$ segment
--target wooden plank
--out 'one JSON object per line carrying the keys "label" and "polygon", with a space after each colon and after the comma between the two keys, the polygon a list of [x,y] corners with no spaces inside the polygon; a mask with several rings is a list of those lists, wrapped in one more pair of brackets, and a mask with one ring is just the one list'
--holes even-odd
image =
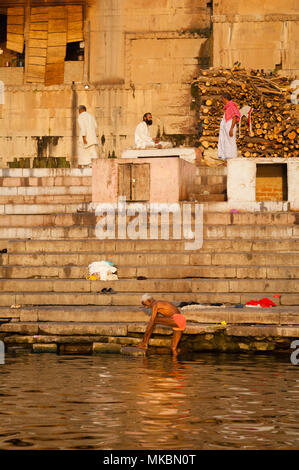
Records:
{"label": "wooden plank", "polygon": [[23,44],[24,40],[23,35],[14,34],[8,33],[7,36],[7,41],[14,43],[21,44]]}
{"label": "wooden plank", "polygon": [[52,47],[66,45],[66,32],[62,33],[52,33],[48,34],[48,47],[54,46]]}
{"label": "wooden plank", "polygon": [[67,43],[76,42],[84,41],[83,40],[83,33],[77,32],[68,32],[67,39]]}
{"label": "wooden plank", "polygon": [[24,8],[20,7],[12,7],[7,9],[7,35],[6,48],[15,51],[19,53],[23,53],[24,47]]}
{"label": "wooden plank", "polygon": [[67,14],[68,20],[69,22],[78,21],[82,21],[83,19],[83,10],[81,5],[77,5],[79,6],[68,6],[67,9]]}
{"label": "wooden plank", "polygon": [[60,63],[60,62],[64,61],[66,54],[66,47],[64,46],[58,46],[56,47],[49,47],[47,51],[47,63],[50,64]]}
{"label": "wooden plank", "polygon": [[30,58],[29,56],[28,63],[30,65],[40,65],[45,67],[46,65],[46,57],[39,57],[31,56]]}
{"label": "wooden plank", "polygon": [[29,48],[37,48],[46,49],[47,47],[47,40],[39,39],[29,39]]}
{"label": "wooden plank", "polygon": [[144,163],[142,164],[132,164],[132,201],[148,201],[150,197],[150,163]]}
{"label": "wooden plank", "polygon": [[37,22],[35,23],[30,23],[30,31],[48,31],[48,22]]}
{"label": "wooden plank", "polygon": [[119,164],[118,167],[118,196],[125,196],[127,201],[131,200],[131,164]]}
{"label": "wooden plank", "polygon": [[64,62],[57,64],[47,64],[46,68],[45,79],[45,85],[48,86],[65,83],[64,82]]}
{"label": "wooden plank", "polygon": [[30,76],[32,75],[26,75],[26,82],[31,83],[42,83],[43,85],[44,81],[44,77],[40,78],[42,77]]}
{"label": "wooden plank", "polygon": [[30,59],[31,55],[33,57],[46,57],[47,55],[47,49],[35,48],[29,47],[28,51],[30,52],[28,54]]}
{"label": "wooden plank", "polygon": [[57,33],[64,32],[64,34],[67,30],[67,20],[65,19],[58,19],[52,20],[54,19],[49,19],[48,26],[48,32],[51,33]]}
{"label": "wooden plank", "polygon": [[32,23],[47,22],[48,20],[48,14],[45,7],[45,12],[42,14],[35,15],[31,14],[30,17],[30,22]]}
{"label": "wooden plank", "polygon": [[48,7],[42,6],[40,7],[31,7],[31,16],[37,15],[44,14],[48,12]]}
{"label": "wooden plank", "polygon": [[28,66],[28,73],[31,75],[43,76],[43,75],[45,72],[45,67],[44,65],[30,64]]}
{"label": "wooden plank", "polygon": [[7,25],[23,25],[24,23],[24,16],[9,16],[8,14],[7,19]]}
{"label": "wooden plank", "polygon": [[30,31],[29,34],[29,39],[47,39],[48,35],[47,31]]}
{"label": "wooden plank", "polygon": [[22,54],[24,49],[24,42],[21,44],[22,43],[18,43],[10,42],[8,39],[6,43],[6,48]]}
{"label": "wooden plank", "polygon": [[24,16],[24,8],[22,7],[9,7],[7,11],[8,15],[20,16]]}
{"label": "wooden plank", "polygon": [[67,10],[68,14],[67,40],[68,44],[70,42],[82,41],[83,39],[83,10],[81,5],[74,7],[68,6]]}
{"label": "wooden plank", "polygon": [[24,26],[22,24],[16,25],[12,24],[7,26],[7,33],[18,34],[19,34],[23,36],[24,32]]}
{"label": "wooden plank", "polygon": [[67,14],[67,10],[65,6],[52,6],[54,7],[49,7],[48,13],[49,15],[49,19],[61,19],[66,18]]}

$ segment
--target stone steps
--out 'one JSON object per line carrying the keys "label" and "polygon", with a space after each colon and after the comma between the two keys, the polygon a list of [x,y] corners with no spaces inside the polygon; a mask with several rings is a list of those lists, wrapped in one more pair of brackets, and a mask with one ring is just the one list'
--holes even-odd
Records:
{"label": "stone steps", "polygon": [[[56,322],[60,324],[64,322],[70,322],[89,323],[93,322],[106,324],[121,323],[147,322],[151,311],[140,306],[121,307],[115,306],[61,306],[41,307],[26,307],[18,309],[7,309],[0,306],[0,318],[14,318],[14,323],[7,323],[2,325],[0,331],[11,330],[15,327],[20,329],[22,325],[18,325],[17,320],[22,323],[49,322]],[[269,308],[256,309],[245,307],[241,309],[237,309],[233,307],[214,308],[214,307],[195,309],[187,306],[180,310],[186,317],[188,322],[203,324],[220,324],[224,321],[229,325],[249,325],[253,323],[263,325],[286,325],[288,324],[299,325],[299,308],[282,306]],[[171,334],[171,330],[158,326],[156,332],[162,331]]]}
{"label": "stone steps", "polygon": [[[95,224],[102,219],[93,212],[85,212],[77,213],[72,212],[68,213],[57,212],[48,214],[28,214],[25,218],[23,214],[0,214],[0,227],[25,227],[48,226],[54,226],[85,225]],[[275,214],[261,213],[252,213],[226,214],[214,212],[205,212],[203,215],[203,222],[206,227],[210,225],[241,226],[251,224],[261,227],[271,225],[285,226],[294,225],[299,225],[299,214],[295,213],[279,213]],[[194,219],[194,212],[192,215],[192,222]],[[147,222],[150,223],[150,215]],[[170,221],[172,224],[172,215]],[[128,216],[128,221],[131,219]]]}
{"label": "stone steps", "polygon": [[104,250],[96,254],[93,252],[45,253],[8,253],[0,255],[2,262],[2,266],[12,265],[15,266],[87,266],[94,261],[105,259],[114,262],[117,267],[124,266],[136,266],[140,267],[153,266],[210,266],[260,266],[299,266],[299,252],[280,253],[272,252],[257,252],[253,253],[243,252],[217,252],[213,253],[205,252],[191,252],[185,251],[172,253],[166,252],[140,252],[136,253],[126,252],[108,252]]}
{"label": "stone steps", "polygon": [[133,279],[120,279],[112,281],[91,281],[84,279],[20,279],[0,279],[0,289],[2,294],[13,292],[67,293],[71,292],[78,293],[100,293],[103,288],[112,288],[118,293],[154,292],[159,293],[207,293],[212,292],[230,293],[249,292],[264,293],[264,297],[267,293],[275,292],[280,293],[299,293],[299,283],[297,279],[216,279],[218,278],[204,279],[193,278],[185,279],[165,279],[161,278],[141,280]]}
{"label": "stone steps", "polygon": [[0,176],[0,187],[1,189],[0,194],[2,194],[3,188],[8,187],[17,188],[46,187],[91,187],[92,183],[92,176],[65,176],[45,176],[41,177],[37,176],[25,177],[6,177]]}
{"label": "stone steps", "polygon": [[78,169],[80,168],[26,168],[20,169],[6,168],[2,168],[0,171],[0,178],[40,178],[51,177],[55,178],[60,177],[92,177],[92,169],[90,168]]}
{"label": "stone steps", "polygon": [[[60,306],[67,305],[71,306],[75,305],[80,306],[88,305],[101,306],[140,306],[141,297],[145,291],[140,288],[140,292],[122,292],[114,294],[105,294],[93,292],[24,292],[15,293],[9,292],[0,292],[0,306],[9,308],[13,305],[30,306]],[[201,285],[202,292],[168,292],[154,291],[150,292],[155,298],[171,302],[194,302],[212,304],[210,303],[235,304],[244,304],[251,300],[258,300],[265,297],[271,298],[281,292],[278,289],[272,292],[258,291],[258,289],[254,292],[244,292],[239,290],[246,284],[241,285],[239,281],[235,286],[237,292],[223,292],[213,289],[213,286],[223,287],[227,289],[230,287],[225,280],[216,280],[216,282],[211,282],[207,283],[209,291],[204,290],[205,286]],[[282,293],[280,299],[276,301],[276,305],[299,306],[299,293]],[[106,288],[114,286],[110,282],[105,284]],[[279,282],[272,287],[279,287]]]}
{"label": "stone steps", "polygon": [[52,195],[43,194],[34,196],[35,195],[26,195],[4,196],[0,196],[0,205],[4,205],[25,204],[29,205],[42,204],[52,203],[57,204],[78,204],[82,202],[90,203],[91,199],[91,193],[87,193],[85,194],[64,194],[60,195],[56,194]]}
{"label": "stone steps", "polygon": [[[59,204],[72,204],[85,202],[90,203],[92,196],[92,169],[86,169],[82,170],[72,169],[0,169],[0,205],[30,205],[54,203]],[[31,209],[25,208],[25,212]]]}
{"label": "stone steps", "polygon": [[[32,253],[53,252],[57,253],[66,252],[78,252],[82,253],[87,252],[101,253],[102,251],[109,252],[117,251],[121,252],[160,251],[168,251],[173,252],[180,251],[184,251],[185,242],[177,240],[109,240],[89,239],[88,242],[84,239],[46,240],[16,240],[2,239],[0,243],[1,248],[7,248],[8,252],[17,253],[21,253],[28,252]],[[269,240],[224,239],[204,240],[200,253],[205,252],[223,252],[227,251],[248,252],[260,252],[269,251]],[[291,239],[271,240],[271,251],[288,252],[299,252],[299,238],[295,239]]]}
{"label": "stone steps", "polygon": [[8,187],[0,187],[0,197],[3,198],[3,197],[12,198],[22,196],[24,197],[29,196],[40,196],[44,195],[51,196],[79,195],[91,195],[91,186],[63,186],[33,186],[21,187],[23,186],[15,187],[16,186]]}
{"label": "stone steps", "polygon": [[[230,212],[229,203],[224,203],[227,167],[197,167],[195,197],[200,196],[204,208],[203,227],[204,242],[202,249],[196,251],[186,250],[186,240],[150,240],[149,235],[147,240],[101,240],[96,237],[96,224],[101,219],[94,214],[95,205],[91,204],[91,169],[83,170],[64,169],[60,170],[40,169],[0,170],[0,249],[7,248],[7,253],[0,254],[0,315],[25,321],[58,322],[117,322],[148,321],[148,316],[140,305],[140,298],[144,292],[152,293],[155,297],[173,302],[190,302],[235,304],[280,294],[275,303],[287,306],[299,306],[299,213],[288,212],[286,205],[276,205],[272,212],[257,204],[254,212]],[[86,281],[89,263],[103,259],[113,261],[118,269],[119,281]],[[258,318],[264,321],[274,321],[272,312],[258,312],[248,308],[247,318],[254,322]],[[215,317],[220,321],[230,318],[245,320],[234,311],[220,320],[223,313],[218,311]],[[187,318],[202,321],[204,317],[198,316],[190,311]],[[113,288],[116,294],[99,293],[103,288]],[[21,309],[9,307],[21,304]],[[194,220],[194,205],[191,213]]]}
{"label": "stone steps", "polygon": [[[248,225],[212,225],[203,224],[203,234],[204,238],[209,240],[214,239],[244,239],[250,240],[257,239],[261,240],[266,239],[270,240],[281,239],[294,239],[299,238],[299,225],[262,225],[258,226]],[[53,239],[84,238],[97,238],[96,227],[96,222],[92,225],[51,226],[15,227],[14,226],[4,227],[0,226],[0,239],[44,239],[42,240]],[[172,239],[172,228],[170,227],[169,239]],[[148,228],[147,238],[150,239],[150,233]]]}
{"label": "stone steps", "polygon": [[[180,265],[164,266],[159,266],[119,266],[117,273],[119,279],[137,279],[137,277],[144,277],[148,279],[166,279],[183,279],[190,278],[213,279],[217,278],[230,279],[299,279],[299,266],[233,266],[229,265],[219,266],[184,266]],[[46,266],[42,265],[38,266],[27,266],[10,265],[6,266],[0,266],[0,279],[41,279],[45,278],[76,279],[84,279],[87,275],[88,270],[86,266]]]}
{"label": "stone steps", "polygon": [[[90,353],[90,350],[85,350],[78,344],[79,350],[76,347],[76,343],[88,343],[101,340],[110,343],[128,344],[125,337],[131,336],[135,341],[130,344],[136,344],[140,342],[141,335],[144,333],[146,326],[145,322],[127,323],[89,322],[82,323],[76,322],[19,322],[21,323],[8,324],[0,326],[0,332],[9,333],[13,335],[17,333],[17,336],[5,336],[5,342],[9,344],[16,343],[35,343],[35,344],[52,342],[57,343],[71,343],[74,347],[67,350],[70,353]],[[223,330],[227,336],[254,337],[257,339],[261,337],[295,338],[298,337],[299,331],[298,325],[288,325],[284,326],[276,325],[256,325],[252,326],[242,325],[228,325],[224,326],[215,324],[188,324],[183,335],[194,335],[209,334]],[[165,339],[157,337],[152,337],[148,346],[166,346],[170,347],[171,343],[170,338]],[[157,328],[155,335],[169,336],[170,329]],[[264,351],[269,348],[261,347],[255,347],[254,350],[260,350]],[[118,352],[106,349],[106,351],[101,348],[101,352]],[[42,350],[36,348],[33,352],[43,352]],[[239,345],[238,349],[249,349]],[[45,352],[51,352],[51,350],[46,350]],[[270,347],[269,350],[274,349]]]}
{"label": "stone steps", "polygon": [[77,213],[78,211],[87,212],[89,211],[90,201],[82,202],[80,197],[80,202],[74,202],[72,197],[71,203],[56,203],[52,201],[45,202],[41,203],[32,203],[24,204],[23,201],[19,204],[0,204],[0,215],[21,215],[44,214],[73,213]]}

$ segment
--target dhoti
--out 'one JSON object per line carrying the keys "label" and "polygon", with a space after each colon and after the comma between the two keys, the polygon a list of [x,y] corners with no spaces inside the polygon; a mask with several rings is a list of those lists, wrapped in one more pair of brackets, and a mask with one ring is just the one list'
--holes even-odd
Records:
{"label": "dhoti", "polygon": [[98,145],[91,145],[87,147],[85,146],[80,142],[79,141],[78,148],[78,164],[81,165],[90,165],[92,161],[92,159],[98,158],[99,154],[98,147]]}
{"label": "dhoti", "polygon": [[237,149],[236,138],[237,126],[234,127],[233,132],[233,138],[229,134],[232,123],[232,118],[228,121],[225,120],[225,117],[223,117],[220,125],[220,129],[218,143],[218,158],[225,160],[232,158],[237,158],[238,154]]}

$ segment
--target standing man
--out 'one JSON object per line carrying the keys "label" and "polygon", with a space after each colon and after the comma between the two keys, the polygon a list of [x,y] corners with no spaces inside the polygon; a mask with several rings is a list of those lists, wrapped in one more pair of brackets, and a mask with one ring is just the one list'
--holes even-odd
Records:
{"label": "standing man", "polygon": [[177,347],[182,335],[182,334],[186,327],[186,319],[172,303],[165,301],[155,301],[153,297],[148,294],[143,294],[141,301],[142,305],[148,308],[152,308],[152,315],[145,332],[143,340],[135,347],[143,349],[147,349],[150,338],[156,325],[159,324],[168,326],[172,328],[174,332],[171,346],[172,354],[177,356]]}
{"label": "standing man", "polygon": [[240,118],[240,112],[235,102],[233,102],[229,93],[222,93],[222,99],[224,106],[224,114],[220,126],[219,138],[218,143],[218,158],[226,162],[229,158],[235,158],[238,156],[237,151],[236,137],[237,129],[236,125]]}
{"label": "standing man", "polygon": [[98,158],[98,147],[97,128],[97,124],[94,117],[86,111],[86,107],[84,105],[80,105],[78,109],[79,113],[78,122],[80,131],[79,135],[78,156],[78,164],[79,168],[91,167],[92,159]]}

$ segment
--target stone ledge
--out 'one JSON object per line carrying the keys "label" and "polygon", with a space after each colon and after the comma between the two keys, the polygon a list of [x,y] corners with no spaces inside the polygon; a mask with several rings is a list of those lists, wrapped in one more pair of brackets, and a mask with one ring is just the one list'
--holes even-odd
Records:
{"label": "stone ledge", "polygon": [[235,15],[231,14],[223,15],[212,15],[212,23],[228,23],[251,22],[276,22],[295,21],[299,20],[299,14],[277,14],[273,14],[245,15]]}
{"label": "stone ledge", "polygon": [[229,336],[255,337],[299,337],[299,326],[292,326],[292,325],[284,327],[274,326],[258,326],[255,325],[251,326],[227,326],[226,331],[225,329],[225,334]]}
{"label": "stone ledge", "polygon": [[46,344],[33,344],[32,348],[32,352],[37,353],[57,353],[57,344],[53,343],[50,343]]}

